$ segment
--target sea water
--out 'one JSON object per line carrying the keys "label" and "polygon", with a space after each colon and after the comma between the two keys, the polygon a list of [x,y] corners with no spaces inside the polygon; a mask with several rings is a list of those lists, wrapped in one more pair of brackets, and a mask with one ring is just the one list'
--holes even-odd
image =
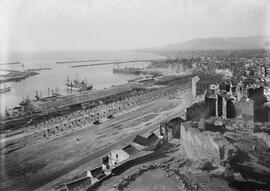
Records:
{"label": "sea water", "polygon": [[[122,84],[135,77],[134,75],[116,74],[113,73],[113,68],[119,66],[114,64],[108,65],[102,65],[79,67],[70,67],[75,65],[98,64],[122,61],[126,62],[118,65],[121,67],[128,66],[145,67],[150,63],[143,61],[134,63],[134,62],[129,63],[124,61],[132,60],[137,60],[158,59],[163,57],[149,53],[126,51],[73,51],[61,51],[56,52],[28,52],[20,53],[16,52],[9,54],[7,59],[3,60],[0,60],[0,71],[4,71],[5,69],[18,70],[22,71],[23,69],[42,68],[51,68],[51,70],[41,70],[38,75],[30,77],[19,82],[9,82],[5,83],[7,87],[11,87],[11,91],[0,94],[1,108],[1,114],[7,108],[11,108],[17,106],[22,99],[28,97],[33,100],[36,93],[36,90],[41,97],[48,97],[48,88],[53,89],[59,89],[59,93],[62,95],[66,95],[70,93],[65,85],[66,84],[68,76],[70,80],[76,79],[85,80],[90,84],[92,84],[94,89],[101,89],[116,85]],[[70,61],[70,60],[74,61],[81,60],[92,60],[88,62],[76,62],[72,63],[56,64],[56,62],[63,61]],[[6,65],[5,62],[20,62],[20,64],[12,64]]]}

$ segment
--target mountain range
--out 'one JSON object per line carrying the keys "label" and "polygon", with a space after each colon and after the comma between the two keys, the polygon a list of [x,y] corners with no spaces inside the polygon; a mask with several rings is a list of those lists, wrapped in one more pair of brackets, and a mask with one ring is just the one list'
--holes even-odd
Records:
{"label": "mountain range", "polygon": [[172,50],[230,50],[251,49],[270,49],[270,37],[268,36],[251,36],[249,37],[236,37],[224,38],[220,37],[206,38],[199,38],[190,40],[180,43],[166,45],[166,46],[150,48],[147,50],[157,50],[155,51],[163,50],[167,50],[165,51]]}

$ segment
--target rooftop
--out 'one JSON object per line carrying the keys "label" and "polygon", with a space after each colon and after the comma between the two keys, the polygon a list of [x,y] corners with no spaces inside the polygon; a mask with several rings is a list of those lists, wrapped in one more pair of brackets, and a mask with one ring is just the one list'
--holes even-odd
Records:
{"label": "rooftop", "polygon": [[134,138],[133,142],[139,144],[139,145],[148,146],[150,143],[150,141],[146,138],[142,136],[138,135]]}
{"label": "rooftop", "polygon": [[127,146],[122,149],[123,150],[130,155],[133,155],[139,152],[139,150],[137,150],[134,146],[130,145]]}

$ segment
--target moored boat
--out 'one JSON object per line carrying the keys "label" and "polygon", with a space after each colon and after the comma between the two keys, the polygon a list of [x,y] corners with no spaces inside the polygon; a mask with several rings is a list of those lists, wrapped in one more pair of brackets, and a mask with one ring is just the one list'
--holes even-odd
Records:
{"label": "moored boat", "polygon": [[68,87],[66,88],[77,91],[87,91],[92,89],[94,87],[90,84],[87,84],[86,80],[82,80],[81,82],[78,80],[76,80],[70,81],[68,77],[67,82],[65,85]]}

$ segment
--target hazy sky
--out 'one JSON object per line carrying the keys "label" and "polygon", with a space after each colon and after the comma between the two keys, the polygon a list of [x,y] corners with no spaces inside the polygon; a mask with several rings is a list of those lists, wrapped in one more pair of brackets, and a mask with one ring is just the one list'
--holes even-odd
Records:
{"label": "hazy sky", "polygon": [[193,38],[214,37],[218,36],[224,37],[263,35],[269,34],[270,28],[266,21],[270,22],[270,14],[269,3],[265,0],[0,0],[0,41],[2,50],[73,50],[106,49],[128,49],[158,46],[185,41]]}

